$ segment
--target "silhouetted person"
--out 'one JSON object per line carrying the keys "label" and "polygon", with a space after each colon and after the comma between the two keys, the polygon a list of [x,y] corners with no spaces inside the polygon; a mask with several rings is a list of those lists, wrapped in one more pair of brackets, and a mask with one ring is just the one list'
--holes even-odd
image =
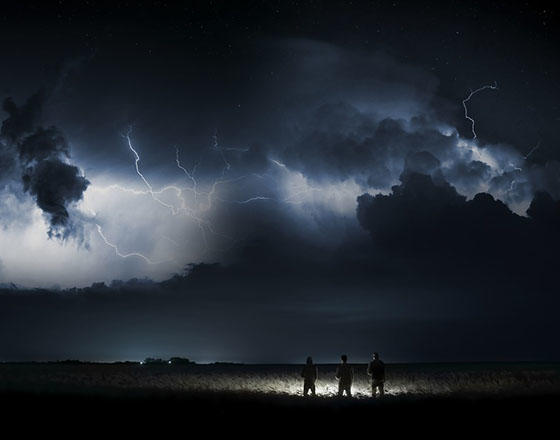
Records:
{"label": "silhouetted person", "polygon": [[318,375],[318,371],[317,367],[313,362],[312,357],[308,357],[306,363],[301,373],[301,376],[304,380],[303,392],[304,396],[307,396],[310,390],[314,397],[316,394],[316,390],[315,383],[317,379]]}
{"label": "silhouetted person", "polygon": [[351,389],[353,378],[353,369],[351,365],[347,364],[347,355],[341,355],[341,363],[337,368],[335,377],[339,380],[338,396],[342,396],[345,391],[346,395],[350,397],[352,396]]}
{"label": "silhouetted person", "polygon": [[380,398],[384,396],[385,369],[385,363],[379,359],[379,355],[376,351],[373,355],[373,360],[368,364],[367,375],[371,376],[372,382],[372,397],[376,397],[377,390],[379,390]]}

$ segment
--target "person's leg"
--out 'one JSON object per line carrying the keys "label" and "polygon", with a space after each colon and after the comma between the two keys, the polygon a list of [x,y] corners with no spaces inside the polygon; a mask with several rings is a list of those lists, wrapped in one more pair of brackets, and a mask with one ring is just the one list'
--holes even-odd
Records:
{"label": "person's leg", "polygon": [[384,382],[381,382],[379,385],[380,398],[381,397],[385,396],[384,395]]}
{"label": "person's leg", "polygon": [[376,383],[374,382],[372,382],[372,387],[371,385],[372,393],[372,397],[375,398],[376,396],[376,389],[377,391]]}
{"label": "person's leg", "polygon": [[348,397],[352,397],[351,386],[351,384],[348,384],[346,388],[346,394]]}
{"label": "person's leg", "polygon": [[310,387],[311,389],[312,396],[316,396],[316,388],[315,383],[312,383]]}
{"label": "person's leg", "polygon": [[303,390],[303,395],[306,396],[308,395],[309,387],[308,383],[306,382],[308,381],[304,381]]}
{"label": "person's leg", "polygon": [[344,388],[342,383],[339,380],[338,389],[338,395],[339,397],[343,395]]}

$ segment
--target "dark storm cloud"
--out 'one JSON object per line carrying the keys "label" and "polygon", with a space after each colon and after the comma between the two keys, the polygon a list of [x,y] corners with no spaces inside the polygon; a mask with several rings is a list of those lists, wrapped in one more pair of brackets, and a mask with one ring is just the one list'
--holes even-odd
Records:
{"label": "dark storm cloud", "polygon": [[522,217],[514,213],[502,202],[485,193],[480,193],[468,201],[446,182],[429,176],[413,173],[405,173],[401,178],[401,184],[394,186],[391,195],[363,195],[359,197],[357,215],[361,226],[371,234],[373,245],[390,259],[401,259],[408,261],[407,276],[412,273],[421,280],[421,271],[437,273],[441,283],[457,280],[476,289],[492,286],[494,296],[508,302],[512,284],[516,283],[515,292],[522,286],[537,295],[556,289],[555,269],[555,250],[560,243],[560,227],[558,221],[558,204],[546,193],[537,193],[527,212],[528,217]]}
{"label": "dark storm cloud", "polygon": [[413,172],[417,173],[430,175],[440,168],[441,163],[434,155],[427,151],[420,151],[416,152],[410,153],[405,157],[405,162],[404,169]]}
{"label": "dark storm cloud", "polygon": [[[494,248],[495,240],[511,242],[511,237],[515,235],[508,225],[512,222],[523,222],[523,219],[515,215],[501,202],[495,200],[488,194],[477,194],[473,200],[467,202],[465,197],[457,193],[454,187],[442,180],[436,184],[430,176],[416,173],[404,173],[401,177],[401,184],[393,187],[391,196],[365,194],[359,197],[357,215],[362,227],[369,231],[376,245],[384,247],[387,251],[399,253],[414,252],[420,254],[424,252],[437,253],[456,247],[466,252],[465,246],[472,246],[476,247],[490,239],[489,248]],[[488,213],[491,217],[485,218]]]}
{"label": "dark storm cloud", "polygon": [[38,207],[49,215],[50,221],[49,237],[64,239],[75,233],[75,225],[71,225],[67,206],[80,200],[89,183],[81,174],[77,167],[55,160],[41,160],[35,167],[28,168],[22,178],[24,185],[24,190],[35,196]]}
{"label": "dark storm cloud", "polygon": [[487,164],[478,160],[473,160],[469,162],[458,162],[454,164],[445,171],[445,174],[448,179],[466,188],[477,188],[482,182],[486,182],[492,177],[492,168]]}
{"label": "dark storm cloud", "polygon": [[63,134],[54,126],[46,128],[39,126],[46,98],[45,91],[40,91],[28,99],[20,108],[9,98],[5,99],[3,108],[10,115],[3,122],[0,133],[7,144],[2,144],[1,157],[7,157],[11,159],[7,163],[12,169],[16,165],[14,159],[10,157],[10,149],[18,151],[23,189],[34,197],[39,208],[47,215],[50,225],[48,233],[50,238],[66,239],[71,236],[83,238],[80,225],[71,219],[67,208],[81,199],[90,182],[82,176],[78,168],[65,162],[70,156],[69,146]]}
{"label": "dark storm cloud", "polygon": [[39,127],[31,134],[25,137],[19,142],[18,147],[20,158],[26,165],[35,162],[39,162],[43,160],[61,157],[69,158],[69,147],[66,140],[61,132],[55,127],[50,127],[46,129]]}
{"label": "dark storm cloud", "polygon": [[15,143],[21,140],[24,135],[28,134],[34,130],[40,122],[42,115],[44,106],[46,99],[46,91],[40,90],[29,98],[20,108],[16,105],[12,98],[5,98],[3,105],[3,110],[10,115],[3,122],[0,134],[10,142]]}
{"label": "dark storm cloud", "polygon": [[273,67],[279,74],[278,82],[286,84],[286,101],[299,97],[299,102],[306,106],[332,102],[349,102],[374,112],[400,114],[422,110],[429,111],[439,81],[435,76],[426,70],[413,65],[402,63],[396,58],[380,50],[365,52],[352,46],[332,44],[319,40],[291,38],[287,39],[269,39],[261,45],[267,51],[265,68]]}
{"label": "dark storm cloud", "polygon": [[14,165],[14,160],[10,152],[6,150],[0,146],[0,182],[4,182],[3,181],[12,169]]}

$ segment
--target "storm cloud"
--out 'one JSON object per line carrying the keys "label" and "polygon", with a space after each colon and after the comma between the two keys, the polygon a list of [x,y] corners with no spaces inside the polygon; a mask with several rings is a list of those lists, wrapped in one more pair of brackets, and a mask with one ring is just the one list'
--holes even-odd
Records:
{"label": "storm cloud", "polygon": [[[37,205],[47,216],[50,226],[48,232],[49,238],[66,239],[70,237],[79,237],[82,242],[84,237],[81,226],[70,217],[68,207],[82,199],[83,195],[89,184],[78,168],[67,163],[70,158],[69,146],[63,134],[54,126],[46,128],[39,126],[46,98],[46,92],[42,90],[32,96],[19,108],[11,98],[6,98],[2,109],[10,115],[3,121],[0,134],[6,143],[1,144],[2,156],[9,156],[8,148],[14,148],[18,153],[23,190],[35,198]],[[3,162],[5,170],[18,166],[12,157],[12,162]]]}
{"label": "storm cloud", "polygon": [[3,105],[3,110],[10,115],[3,122],[0,134],[11,143],[18,143],[25,135],[30,133],[35,130],[36,126],[40,123],[46,98],[46,91],[42,89],[30,97],[21,107],[17,106],[13,99],[9,97],[4,100]]}
{"label": "storm cloud", "polygon": [[[447,181],[416,173],[403,173],[400,184],[393,187],[390,195],[376,195],[364,194],[358,198],[357,216],[361,226],[370,233],[373,246],[388,258],[406,261],[408,276],[418,277],[420,284],[423,272],[436,274],[442,283],[458,280],[476,290],[493,286],[493,295],[507,301],[522,287],[530,291],[551,292],[556,288],[555,265],[555,250],[560,243],[560,232],[558,220],[558,205],[548,193],[540,192],[535,195],[525,217],[512,212],[505,204],[486,193],[479,193],[470,200],[459,194]],[[513,283],[518,285],[511,290]]]}
{"label": "storm cloud", "polygon": [[[559,170],[553,163],[536,164],[508,144],[487,143],[483,125],[478,140],[471,140],[459,97],[454,101],[439,95],[438,78],[433,73],[380,51],[369,53],[355,48],[306,39],[263,39],[246,48],[247,64],[234,64],[232,76],[217,68],[212,80],[198,78],[209,66],[196,64],[194,84],[202,84],[200,93],[170,77],[171,84],[153,83],[149,89],[138,88],[126,78],[143,76],[127,65],[119,70],[109,69],[112,51],[88,59],[88,69],[81,69],[79,82],[72,82],[72,72],[64,78],[74,86],[67,97],[47,100],[43,91],[19,107],[9,98],[4,105],[9,116],[3,123],[4,157],[18,162],[18,181],[50,220],[50,237],[80,236],[93,241],[99,267],[112,258],[114,263],[102,270],[108,280],[119,275],[116,268],[121,267],[123,278],[147,275],[162,280],[191,262],[230,262],[236,253],[229,250],[259,235],[264,219],[283,219],[288,236],[302,237],[317,246],[329,248],[363,232],[355,218],[356,197],[364,192],[388,194],[405,170],[419,172],[450,183],[468,199],[485,191],[522,216],[536,191],[547,191],[555,197]],[[139,156],[138,167],[148,186],[136,172],[135,157],[122,135],[131,127],[131,140]],[[107,90],[92,97],[92,86],[103,80]],[[157,57],[158,64],[147,64],[157,72],[171,67]],[[42,112],[58,124],[40,127]],[[104,111],[84,109],[83,102],[93,102]],[[56,161],[60,176],[49,184]],[[131,92],[137,104],[131,109],[126,104]],[[473,97],[473,105],[493,93]],[[65,285],[96,281],[91,277]],[[70,145],[71,138],[75,163],[70,163]],[[53,108],[41,111],[46,102],[53,102]],[[176,160],[191,174],[189,178],[177,165]],[[170,87],[183,92],[169,96]],[[91,228],[79,224],[88,217]],[[79,169],[87,169],[87,180]],[[169,97],[162,108],[162,96]],[[260,79],[247,81],[252,74]],[[68,138],[61,132],[59,119]],[[134,87],[134,94],[123,85]]]}

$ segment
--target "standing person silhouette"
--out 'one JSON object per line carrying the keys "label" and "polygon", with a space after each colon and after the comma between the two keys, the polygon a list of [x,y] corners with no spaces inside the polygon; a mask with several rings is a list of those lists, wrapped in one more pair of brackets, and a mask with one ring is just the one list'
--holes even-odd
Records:
{"label": "standing person silhouette", "polygon": [[312,357],[308,357],[301,373],[301,376],[304,380],[303,389],[303,393],[306,397],[311,390],[312,396],[316,396],[316,390],[315,383],[317,379],[318,375],[318,370],[317,366],[313,362]]}
{"label": "standing person silhouette", "polygon": [[338,365],[335,376],[339,382],[338,392],[338,396],[342,396],[345,391],[347,397],[352,397],[351,389],[353,378],[353,369],[351,365],[347,364],[347,355],[343,354],[341,357],[341,364]]}
{"label": "standing person silhouette", "polygon": [[380,398],[384,396],[385,370],[385,366],[384,362],[379,359],[379,355],[376,351],[373,355],[373,360],[368,364],[367,375],[371,376],[372,382],[372,397],[376,397],[377,390],[379,390]]}

